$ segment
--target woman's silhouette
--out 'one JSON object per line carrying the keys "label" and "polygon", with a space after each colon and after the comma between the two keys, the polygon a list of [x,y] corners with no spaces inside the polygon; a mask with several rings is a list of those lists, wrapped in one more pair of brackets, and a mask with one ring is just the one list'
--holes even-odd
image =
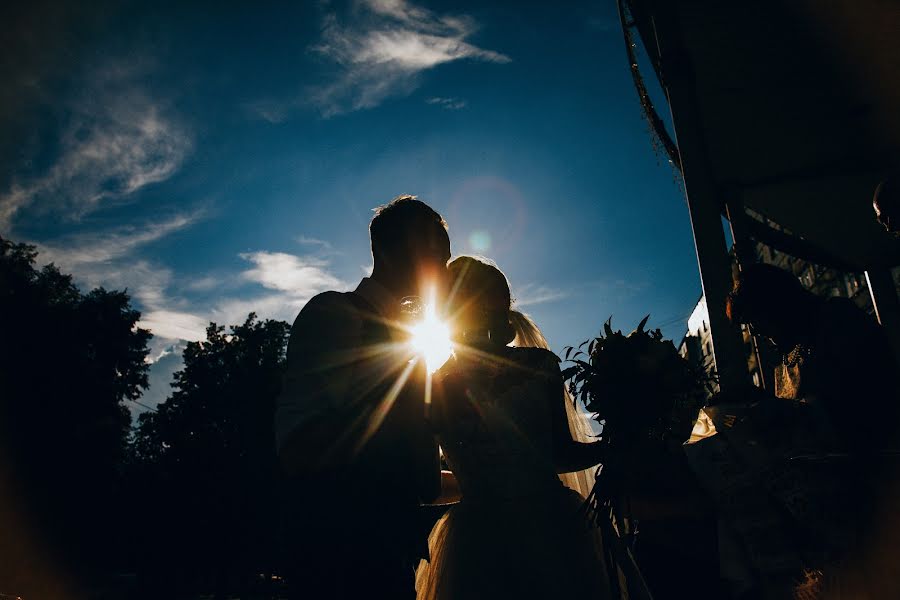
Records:
{"label": "woman's silhouette", "polygon": [[459,257],[449,264],[452,285],[448,306],[458,350],[455,357],[436,374],[440,401],[436,404],[440,442],[461,489],[463,500],[438,522],[430,538],[431,562],[420,566],[417,584],[419,600],[579,597],[604,598],[610,593],[598,534],[590,529],[581,510],[583,495],[563,486],[556,473],[584,469],[599,462],[597,445],[574,441],[568,422],[564,386],[556,356],[548,350],[540,331],[528,317],[511,309],[510,287],[502,271],[487,262],[473,257]]}

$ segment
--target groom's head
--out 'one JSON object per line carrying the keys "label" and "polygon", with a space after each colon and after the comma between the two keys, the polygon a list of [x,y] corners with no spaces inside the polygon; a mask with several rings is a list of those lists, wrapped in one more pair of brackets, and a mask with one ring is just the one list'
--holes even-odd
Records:
{"label": "groom's head", "polygon": [[446,264],[450,257],[450,244],[446,223],[440,214],[414,196],[404,195],[396,198],[389,203],[375,209],[375,215],[370,224],[370,234],[374,264],[372,276],[390,287],[396,295],[412,295],[421,294],[426,286],[435,285],[442,287],[446,278]]}

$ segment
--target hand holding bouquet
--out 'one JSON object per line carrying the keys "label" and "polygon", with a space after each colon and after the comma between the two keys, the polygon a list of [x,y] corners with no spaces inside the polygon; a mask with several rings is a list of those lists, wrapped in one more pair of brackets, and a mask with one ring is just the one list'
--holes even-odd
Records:
{"label": "hand holding bouquet", "polygon": [[565,352],[565,360],[572,365],[562,370],[573,399],[580,400],[602,426],[602,440],[606,447],[606,459],[600,470],[590,499],[594,509],[608,505],[612,497],[624,494],[636,483],[643,483],[665,464],[665,455],[681,445],[689,436],[699,411],[705,401],[707,389],[712,383],[712,377],[680,356],[671,341],[664,340],[660,330],[645,330],[649,315],[628,335],[612,330],[611,319],[604,324],[604,332],[599,336]]}

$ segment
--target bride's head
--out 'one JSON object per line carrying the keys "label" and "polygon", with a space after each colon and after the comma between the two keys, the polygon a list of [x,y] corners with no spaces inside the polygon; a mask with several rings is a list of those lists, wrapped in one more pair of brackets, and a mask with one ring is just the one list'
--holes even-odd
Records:
{"label": "bride's head", "polygon": [[448,265],[449,276],[451,284],[448,305],[454,336],[458,341],[471,344],[476,343],[490,343],[496,345],[506,345],[512,342],[515,336],[515,332],[510,321],[511,295],[508,281],[503,272],[487,259],[473,256],[460,256],[451,261]]}
{"label": "bride's head", "polygon": [[451,293],[448,299],[448,308],[456,341],[468,344],[489,344],[503,346],[507,345],[548,348],[547,343],[540,331],[528,316],[514,309],[508,280],[503,272],[489,259],[471,256],[461,256],[452,260],[448,266]]}

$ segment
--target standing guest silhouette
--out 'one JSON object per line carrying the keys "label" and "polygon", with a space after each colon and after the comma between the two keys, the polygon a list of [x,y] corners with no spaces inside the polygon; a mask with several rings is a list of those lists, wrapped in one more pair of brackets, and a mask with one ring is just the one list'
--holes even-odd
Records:
{"label": "standing guest silhouette", "polygon": [[898,405],[896,366],[886,335],[876,321],[846,298],[817,296],[805,289],[792,273],[763,263],[743,268],[726,306],[732,322],[748,324],[755,333],[772,341],[783,358],[775,371],[775,399],[758,393],[742,402],[724,403],[706,410],[718,432],[689,450],[696,467],[716,497],[723,573],[738,597],[858,598],[895,597],[877,590],[895,571],[890,559],[882,561],[883,550],[897,545],[885,542],[881,533],[887,509],[894,513],[890,494],[896,478],[891,450],[896,444]]}
{"label": "standing guest silhouette", "polygon": [[775,375],[775,395],[783,398],[801,399],[819,411],[837,444],[847,450],[862,450],[891,444],[896,429],[897,403],[896,364],[886,336],[875,320],[846,298],[817,296],[806,290],[794,275],[771,265],[757,264],[744,269],[728,300],[728,313],[733,321],[749,324],[756,333],[771,340],[782,355],[782,364],[777,367]]}
{"label": "standing guest silhouette", "polygon": [[276,406],[275,426],[278,454],[289,479],[285,517],[286,574],[293,598],[414,598],[414,567],[427,550],[426,534],[419,523],[418,506],[435,498],[440,493],[440,464],[437,446],[424,417],[424,366],[413,368],[400,325],[402,297],[426,295],[426,290],[442,291],[451,248],[445,222],[437,212],[412,196],[402,196],[377,209],[369,227],[374,265],[371,277],[364,278],[352,293],[325,292],[311,299],[296,318],[291,331],[283,389]]}

